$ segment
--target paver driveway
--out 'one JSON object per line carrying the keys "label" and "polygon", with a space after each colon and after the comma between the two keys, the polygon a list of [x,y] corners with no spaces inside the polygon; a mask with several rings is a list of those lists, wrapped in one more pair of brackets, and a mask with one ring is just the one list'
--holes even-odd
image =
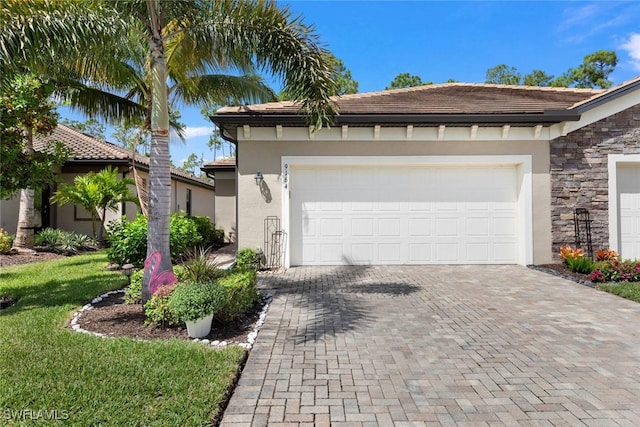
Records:
{"label": "paver driveway", "polygon": [[640,305],[584,286],[520,266],[405,266],[397,267],[314,267],[294,268],[281,275],[262,276],[260,286],[272,290],[274,298],[265,323],[224,416],[223,425],[385,425],[640,425]]}

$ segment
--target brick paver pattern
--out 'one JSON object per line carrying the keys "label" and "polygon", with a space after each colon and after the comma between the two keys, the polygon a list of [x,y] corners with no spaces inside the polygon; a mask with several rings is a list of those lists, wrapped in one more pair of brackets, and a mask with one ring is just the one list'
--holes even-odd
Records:
{"label": "brick paver pattern", "polygon": [[640,425],[640,304],[522,266],[379,266],[373,267],[296,267],[281,274],[261,275],[260,286],[273,294],[272,304],[222,421],[221,426],[303,425],[336,426],[472,425],[476,426],[509,425],[585,425],[589,426]]}

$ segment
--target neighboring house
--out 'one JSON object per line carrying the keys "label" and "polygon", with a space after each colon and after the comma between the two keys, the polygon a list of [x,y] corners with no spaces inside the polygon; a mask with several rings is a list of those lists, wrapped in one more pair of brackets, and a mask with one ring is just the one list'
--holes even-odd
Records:
{"label": "neighboring house", "polygon": [[[65,183],[72,183],[75,177],[92,171],[97,172],[108,166],[117,167],[122,177],[133,177],[131,166],[131,151],[116,145],[86,134],[65,125],[59,124],[52,135],[34,140],[34,148],[38,151],[44,151],[50,141],[60,141],[72,151],[71,156],[61,169],[59,176]],[[171,212],[182,212],[195,216],[204,216],[213,217],[215,198],[213,183],[172,167],[171,172],[172,198],[171,203]],[[55,189],[44,190],[36,203],[38,227],[51,227],[92,235],[91,214],[79,206],[73,205],[59,206],[48,202]],[[19,195],[10,200],[0,200],[0,226],[12,234],[16,232],[19,202]],[[118,219],[123,215],[130,219],[134,218],[140,210],[135,204],[130,202],[123,204],[118,212],[107,212],[106,225],[110,220]],[[136,155],[136,169],[144,186],[148,186],[147,180],[149,165],[149,157]],[[131,190],[135,194],[135,186]]]}
{"label": "neighboring house", "polygon": [[[345,96],[335,99],[340,111],[332,126],[314,133],[293,102],[222,108],[212,119],[226,138],[237,144],[238,207],[237,222],[239,247],[266,247],[265,217],[276,216],[281,222],[283,265],[384,264],[544,264],[556,259],[559,246],[575,243],[573,216],[576,207],[589,210],[594,249],[611,247],[627,258],[640,258],[640,77],[608,90],[451,83]],[[263,181],[254,179],[260,170]]]}
{"label": "neighboring house", "polygon": [[226,157],[205,164],[200,168],[207,176],[214,179],[215,185],[215,213],[212,219],[218,228],[222,228],[225,232],[225,237],[228,242],[236,242],[236,157]]}

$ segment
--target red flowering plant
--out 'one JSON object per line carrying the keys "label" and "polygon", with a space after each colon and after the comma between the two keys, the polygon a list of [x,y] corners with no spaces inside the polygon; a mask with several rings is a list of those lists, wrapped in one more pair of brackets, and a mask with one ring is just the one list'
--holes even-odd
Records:
{"label": "red flowering plant", "polygon": [[640,261],[632,260],[619,261],[617,258],[613,260],[610,260],[598,262],[595,269],[590,276],[590,280],[594,282],[618,282],[622,281],[633,282],[640,282]]}

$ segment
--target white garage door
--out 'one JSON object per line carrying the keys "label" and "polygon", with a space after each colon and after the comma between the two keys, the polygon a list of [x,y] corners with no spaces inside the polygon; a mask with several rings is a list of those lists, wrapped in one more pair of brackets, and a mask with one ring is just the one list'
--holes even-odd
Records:
{"label": "white garage door", "polygon": [[619,199],[619,215],[620,247],[621,257],[625,259],[640,259],[640,166],[620,166],[617,172]]}
{"label": "white garage door", "polygon": [[290,265],[393,264],[424,264],[517,263],[519,254],[517,173],[515,165],[415,166],[296,166],[290,170]]}

